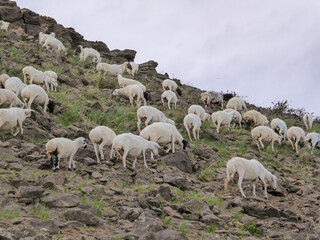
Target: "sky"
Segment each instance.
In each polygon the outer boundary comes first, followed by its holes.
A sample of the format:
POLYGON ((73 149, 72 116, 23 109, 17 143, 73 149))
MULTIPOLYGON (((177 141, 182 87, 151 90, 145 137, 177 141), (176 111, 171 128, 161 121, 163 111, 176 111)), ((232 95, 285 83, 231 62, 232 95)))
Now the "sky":
POLYGON ((317 105, 320 101, 320 30, 320 0, 314 0, 262 0, 197 0, 89 0, 45 0, 17 0, 18 7, 27 8, 42 15, 53 17, 59 23, 67 27, 72 27, 88 40, 97 40, 105 42, 110 49, 133 49, 137 51, 135 62, 140 63, 153 60, 159 63, 157 69, 161 74, 166 72, 171 76, 180 79, 182 83, 194 86, 204 90, 225 91, 234 91, 247 101, 256 105, 267 107, 274 101, 288 100, 290 107, 299 108, 305 107, 306 111, 320 116, 320 109, 317 105))

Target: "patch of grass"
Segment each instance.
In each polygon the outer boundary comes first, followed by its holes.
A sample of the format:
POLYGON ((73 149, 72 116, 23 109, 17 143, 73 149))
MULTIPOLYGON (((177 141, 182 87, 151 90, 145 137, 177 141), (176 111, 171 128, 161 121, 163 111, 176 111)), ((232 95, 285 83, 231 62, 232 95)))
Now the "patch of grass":
POLYGON ((205 230, 206 233, 215 233, 216 229, 217 231, 217 226, 216 225, 212 225, 207 228, 205 230))
POLYGON ((154 184, 148 185, 134 185, 133 188, 138 192, 142 193, 148 191, 152 189, 155 189, 156 188, 156 184, 152 183, 154 184))
POLYGON ((242 212, 237 212, 234 217, 234 221, 241 221, 244 215, 242 212))
POLYGON ((4 218, 8 218, 13 219, 19 217, 19 209, 17 208, 15 208, 12 210, 11 211, 6 209, 7 208, 3 207, 1 209, 0 216, 4 218))
POLYGON ((163 219, 163 223, 165 223, 167 225, 171 225, 172 219, 172 217, 167 217, 169 218, 163 219))
POLYGON ((55 236, 57 237, 55 238, 59 239, 63 239, 65 236, 62 234, 60 234, 55 236))
POLYGON ((188 231, 188 227, 186 223, 184 223, 180 225, 179 224, 178 231, 179 232, 187 234, 189 230, 188 231))
POLYGON ((257 228, 255 221, 252 221, 248 222, 238 227, 242 230, 250 232, 253 236, 257 236, 261 234, 261 230, 258 226, 257 228))
POLYGON ((50 213, 49 209, 44 206, 35 206, 33 209, 33 211, 40 220, 45 221, 51 219, 50 214, 50 213))
POLYGON ((80 103, 73 103, 72 107, 68 109, 65 109, 59 117, 59 121, 63 126, 67 126, 73 123, 78 122, 81 118, 81 116, 79 112, 80 110, 80 103))

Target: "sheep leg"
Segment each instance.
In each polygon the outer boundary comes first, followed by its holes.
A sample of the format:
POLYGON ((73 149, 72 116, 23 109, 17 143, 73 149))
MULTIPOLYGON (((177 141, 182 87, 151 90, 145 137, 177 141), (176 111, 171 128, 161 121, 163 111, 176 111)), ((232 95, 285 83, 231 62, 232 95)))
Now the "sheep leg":
POLYGON ((252 183, 253 191, 253 196, 256 197, 256 182, 254 182, 252 183))
POLYGON ((114 156, 115 156, 113 145, 112 143, 110 151, 110 159, 114 156))
POLYGON ((238 186, 243 197, 246 198, 246 196, 243 191, 242 187, 242 183, 244 175, 244 173, 240 172, 242 173, 238 173, 239 175, 238 186))
POLYGON ((198 127, 197 132, 197 138, 199 141, 200 137, 199 138, 200 131, 200 127, 198 127))
POLYGON ((133 164, 133 168, 135 168, 135 165, 137 161, 137 157, 135 157, 133 164))
POLYGON ((45 87, 46 85, 47 92, 49 92, 50 91, 49 86, 47 81, 44 81, 45 87))
MULTIPOLYGON (((105 144, 105 143, 102 142, 99 146, 99 150, 101 158, 101 160, 104 160, 104 157, 103 148, 105 144)), ((99 162, 100 164, 100 161, 99 162)))
POLYGON ((233 179, 234 175, 234 173, 228 173, 227 176, 227 178, 225 179, 224 190, 226 194, 228 191, 228 187, 229 181, 233 179))
POLYGON ((12 130, 12 134, 13 136, 17 136, 17 134, 18 134, 20 130, 19 126, 17 126, 17 128, 15 129, 17 129, 15 133, 13 133, 13 128, 12 130))
POLYGON ((151 154, 151 160, 154 160, 154 156, 152 151, 151 154))
POLYGON ((133 106, 133 97, 131 95, 129 98, 131 106, 133 106))
POLYGON ((141 120, 139 116, 138 119, 137 124, 138 132, 142 131, 141 130, 140 126, 141 124, 141 120))
POLYGON ((145 167, 148 168, 146 161, 146 155, 145 157, 146 149, 143 149, 143 153, 144 163, 145 167))
POLYGON ((297 139, 295 143, 296 153, 299 154, 299 148, 298 143, 299 141, 297 139))
POLYGON ((186 128, 190 141, 192 141, 192 138, 191 137, 189 128, 186 128))
POLYGON ((264 190, 265 198, 268 198, 267 190, 267 186, 266 182, 264 178, 260 178, 264 185, 264 190))
POLYGON ((59 166, 60 160, 56 154, 55 165, 54 164, 53 169, 54 171, 58 171, 59 170, 59 166))
POLYGON ((272 145, 271 143, 272 147, 272 151, 274 151, 274 140, 272 140, 272 145))
POLYGON ((193 127, 193 135, 196 141, 197 138, 196 129, 197 128, 193 127))
POLYGON ((142 98, 144 103, 144 106, 148 105, 147 104, 146 100, 143 96, 142 98))
POLYGON ((255 142, 259 150, 260 151, 261 151, 259 141, 258 143, 257 139, 254 139, 255 142))
POLYGON ((47 99, 44 104, 44 110, 43 108, 44 112, 46 112, 49 101, 47 99))
POLYGON ((170 104, 171 106, 170 102, 171 104, 171 99, 168 100, 168 106, 170 110, 171 108, 170 104))
POLYGON ((294 146, 293 141, 292 142, 290 138, 288 138, 288 142, 289 141, 291 145, 293 150, 295 150, 294 146))
POLYGON ((145 124, 147 127, 150 122, 151 120, 152 122, 152 117, 147 117, 146 122, 145 120, 145 124))
POLYGON ((164 99, 165 98, 161 97, 161 101, 163 105, 164 106, 165 106, 164 99))
POLYGON ((27 108, 30 109, 31 109, 31 106, 35 98, 36 97, 30 97, 28 103, 27 108))
POLYGON ((222 123, 218 122, 217 127, 217 133, 219 133, 220 125, 222 123))
POLYGON ((264 145, 262 141, 264 138, 261 137, 259 138, 258 139, 260 143, 262 148, 264 149, 264 145))
POLYGON ((126 159, 128 152, 129 151, 124 151, 122 158, 123 166, 125 169, 126 167, 126 159))
POLYGON ((22 129, 23 121, 20 119, 16 120, 18 121, 18 124, 20 128, 21 134, 23 134, 23 127, 22 129))
POLYGON ((94 143, 94 148, 97 159, 97 163, 100 164, 100 161, 98 152, 98 148, 97 144, 94 143))
POLYGON ((172 153, 176 152, 175 151, 175 138, 174 140, 172 135, 172 153))

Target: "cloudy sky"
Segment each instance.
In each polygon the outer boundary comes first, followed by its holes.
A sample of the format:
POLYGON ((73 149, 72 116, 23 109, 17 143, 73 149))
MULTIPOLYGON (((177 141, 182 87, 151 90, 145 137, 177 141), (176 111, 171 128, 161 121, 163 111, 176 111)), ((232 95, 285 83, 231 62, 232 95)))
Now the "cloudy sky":
POLYGON ((22 8, 28 8, 42 15, 51 16, 66 27, 72 27, 89 40, 100 40, 106 43, 110 49, 133 49, 137 51, 136 62, 141 63, 152 59, 159 63, 157 70, 162 73, 167 72, 170 76, 181 79, 183 83, 189 84, 205 90, 234 91, 248 101, 261 106, 270 106, 273 100, 288 100, 291 107, 303 107, 309 112, 313 112, 320 117, 320 86, 320 0, 267 0, 203 0, 199 1, 191 0, 76 0, 16 0, 17 4, 22 8))

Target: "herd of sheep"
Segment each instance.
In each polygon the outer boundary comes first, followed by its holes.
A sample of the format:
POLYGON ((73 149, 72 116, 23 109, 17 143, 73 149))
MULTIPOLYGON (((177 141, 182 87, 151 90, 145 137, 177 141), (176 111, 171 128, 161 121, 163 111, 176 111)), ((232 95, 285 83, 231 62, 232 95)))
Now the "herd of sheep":
MULTIPOLYGON (((123 73, 127 72, 133 76, 140 70, 135 62, 126 62, 122 64, 112 64, 102 63, 99 52, 92 48, 85 48, 81 46, 80 61, 90 60, 96 64, 96 70, 117 77, 120 88, 113 91, 112 96, 123 95, 130 100, 131 105, 135 103, 137 107, 137 124, 139 135, 135 135, 131 133, 125 133, 118 135, 111 129, 105 126, 98 126, 89 132, 89 139, 93 144, 98 164, 105 159, 103 151, 104 146, 110 146, 110 158, 114 157, 116 152, 121 158, 125 169, 127 157, 134 158, 134 168, 138 157, 143 155, 144 164, 147 169, 146 152, 151 152, 151 159, 158 155, 158 148, 167 147, 166 152, 175 151, 175 142, 179 144, 181 149, 185 149, 188 143, 177 129, 174 121, 166 117, 164 113, 155 107, 147 106, 148 95, 145 86, 139 81, 123 77, 123 73), (141 123, 145 123, 145 128, 141 130, 141 123)), ((221 126, 234 127, 238 124, 240 128, 242 123, 253 126, 251 133, 253 139, 259 149, 264 148, 264 143, 271 143, 273 152, 275 140, 280 144, 287 139, 298 154, 299 150, 299 142, 305 142, 312 151, 320 140, 320 134, 312 132, 306 135, 302 128, 294 126, 288 129, 284 121, 277 118, 272 120, 269 127, 269 122, 266 116, 255 110, 247 110, 244 100, 238 97, 233 97, 226 102, 221 93, 211 91, 202 93, 200 97, 205 107, 215 103, 220 104, 223 110, 211 114, 206 113, 204 108, 199 105, 189 106, 188 113, 183 120, 183 124, 188 134, 190 141, 192 141, 191 132, 195 140, 200 139, 200 130, 204 121, 211 120, 218 134, 221 126)), ((17 77, 9 77, 6 73, 0 76, 0 92, 0 120, 0 130, 11 130, 15 137, 20 131, 23 135, 23 123, 27 117, 31 116, 33 105, 43 105, 43 111, 53 112, 54 104, 49 98, 47 92, 57 90, 58 82, 58 75, 52 71, 43 72, 31 66, 27 66, 22 69, 24 82, 17 77)), ((227 191, 229 182, 237 172, 239 176, 238 186, 243 197, 245 197, 241 184, 243 180, 249 180, 253 182, 253 195, 255 195, 255 182, 260 179, 264 183, 265 197, 267 197, 267 183, 276 189, 277 185, 277 178, 264 168, 259 161, 235 157, 227 162, 227 177, 225 181, 225 191, 227 191)), ((81 137, 74 140, 63 138, 55 138, 48 141, 45 147, 54 171, 59 170, 59 160, 69 158, 68 170, 76 169, 74 156, 79 148, 87 146, 85 138, 81 137)), ((166 99, 169 109, 176 108, 177 98, 176 92, 181 96, 183 91, 173 80, 167 79, 162 82, 163 92, 161 96, 161 100, 164 106, 166 99)), ((67 51, 61 41, 56 38, 55 33, 45 34, 41 32, 39 36, 39 44, 43 47, 58 51, 67 51)), ((311 114, 307 114, 302 118, 307 130, 311 129, 313 120, 311 114)), ((7 31, 9 25, 2 21, 0 25, 2 30, 7 31)))

